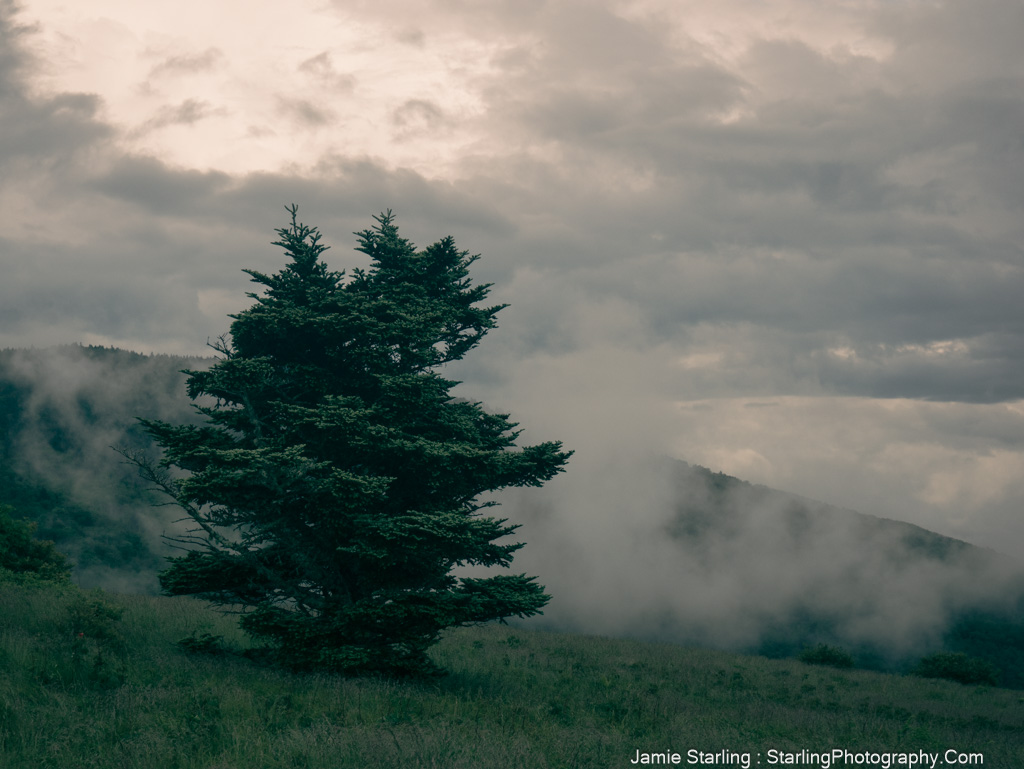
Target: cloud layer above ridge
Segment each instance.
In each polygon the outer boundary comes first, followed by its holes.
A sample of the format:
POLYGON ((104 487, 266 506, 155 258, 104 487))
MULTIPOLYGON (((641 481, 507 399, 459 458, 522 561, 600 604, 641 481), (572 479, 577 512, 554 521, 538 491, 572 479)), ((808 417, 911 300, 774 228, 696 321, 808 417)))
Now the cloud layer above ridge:
POLYGON ((476 279, 494 283, 493 298, 511 303, 494 335, 456 372, 478 396, 514 412, 531 431, 576 445, 643 444, 749 478, 916 523, 1024 552, 1019 463, 1024 457, 1024 312, 1024 215, 1024 58, 1018 51, 1024 12, 1017 2, 728 2, 306 3, 265 12, 240 3, 182 3, 173 14, 113 0, 90 4, 88 13, 45 0, 0 3, 0 261, 0 346, 42 346, 76 341, 191 354, 227 328, 226 314, 246 305, 244 268, 275 270, 281 256, 269 244, 289 202, 324 232, 333 266, 359 265, 352 235, 382 209, 393 208, 404 233, 422 246, 448 233, 463 247, 482 254, 476 279))

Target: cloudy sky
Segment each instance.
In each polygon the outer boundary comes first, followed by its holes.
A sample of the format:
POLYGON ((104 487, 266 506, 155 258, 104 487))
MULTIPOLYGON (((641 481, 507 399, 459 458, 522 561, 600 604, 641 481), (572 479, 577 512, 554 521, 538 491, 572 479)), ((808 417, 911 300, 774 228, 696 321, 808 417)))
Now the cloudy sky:
POLYGON ((333 268, 362 264, 351 233, 371 225, 371 214, 392 207, 404 234, 422 246, 445 235, 481 257, 476 280, 494 283, 493 298, 510 303, 497 330, 457 371, 465 393, 514 414, 530 440, 563 439, 585 469, 604 457, 659 452, 845 507, 904 520, 1024 557, 1024 53, 1024 8, 1018 0, 588 0, 299 0, 284 5, 218 0, 139 3, 132 0, 0 0, 0 348, 83 342, 162 352, 199 352, 248 301, 246 267, 272 271, 283 263, 271 241, 294 201, 303 220, 323 230, 333 268))

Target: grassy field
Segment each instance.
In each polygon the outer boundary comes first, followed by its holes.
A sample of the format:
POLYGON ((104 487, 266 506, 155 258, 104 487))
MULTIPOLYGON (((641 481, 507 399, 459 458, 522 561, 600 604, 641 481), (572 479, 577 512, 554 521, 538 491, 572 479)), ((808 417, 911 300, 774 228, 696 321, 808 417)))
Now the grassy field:
POLYGON ((630 767, 639 753, 679 753, 681 765, 741 765, 747 752, 753 766, 782 765, 770 751, 828 751, 980 754, 989 769, 1024 767, 1024 692, 833 668, 666 645, 537 632, 497 625, 451 632, 435 650, 436 658, 451 674, 428 682, 345 680, 264 669, 238 656, 186 653, 175 641, 208 633, 223 635, 229 647, 246 645, 233 621, 190 599, 91 595, 77 590, 0 585, 0 765, 5 769, 81 768, 156 769, 319 769, 393 767, 537 768, 542 767, 630 767))

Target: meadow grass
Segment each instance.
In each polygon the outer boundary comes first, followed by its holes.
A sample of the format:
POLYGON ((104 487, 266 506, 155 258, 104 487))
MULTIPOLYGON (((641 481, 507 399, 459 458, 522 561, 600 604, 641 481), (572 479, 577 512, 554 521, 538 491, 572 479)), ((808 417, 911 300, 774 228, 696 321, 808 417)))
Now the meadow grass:
POLYGON ((224 645, 240 649, 248 644, 233 620, 189 599, 88 594, 72 588, 1 585, 0 590, 0 765, 5 769, 336 769, 340 767, 450 767, 454 768, 629 767, 637 752, 679 752, 686 766, 688 750, 749 752, 768 766, 767 750, 929 751, 981 752, 986 767, 1024 767, 1024 695, 1018 691, 828 667, 668 645, 541 632, 495 624, 450 632, 434 650, 434 659, 451 673, 430 681, 352 680, 267 669, 236 655, 187 654, 176 641, 205 633, 224 636, 224 645), (103 609, 108 604, 122 611, 118 620, 103 609))

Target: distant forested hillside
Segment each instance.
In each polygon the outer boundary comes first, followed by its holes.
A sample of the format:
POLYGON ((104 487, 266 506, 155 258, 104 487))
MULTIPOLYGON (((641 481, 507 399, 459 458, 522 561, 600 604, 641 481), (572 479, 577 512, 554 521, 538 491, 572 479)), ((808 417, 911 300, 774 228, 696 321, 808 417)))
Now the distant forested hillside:
POLYGON ((906 523, 857 513, 678 462, 672 467, 676 509, 668 529, 685 557, 707 559, 705 572, 727 574, 740 579, 751 596, 745 610, 764 616, 757 640, 746 649, 774 657, 793 656, 812 644, 839 645, 853 652, 859 666, 886 669, 904 666, 924 654, 942 651, 959 652, 988 660, 1000 670, 1002 683, 1024 689, 1024 576, 1018 563, 1006 556, 906 523))
POLYGON ((506 514, 524 522, 527 542, 521 566, 540 574, 553 598, 538 624, 553 629, 660 640, 788 658, 821 644, 845 650, 860 668, 903 671, 927 654, 959 651, 998 667, 1002 684, 1024 688, 1024 574, 1019 563, 998 553, 903 522, 870 516, 761 486, 670 458, 619 458, 607 466, 583 468, 585 473, 545 496, 528 490, 505 503, 506 514))
MULTIPOLYGON (((1024 688, 1024 587, 1019 564, 997 554, 905 523, 861 515, 667 458, 624 463, 591 476, 571 465, 563 488, 503 496, 503 516, 527 524, 521 568, 539 574, 554 598, 540 624, 553 629, 671 641, 790 657, 822 642, 849 650, 859 666, 898 670, 923 654, 944 650, 963 652, 995 664, 1003 684, 1024 688)), ((153 451, 135 417, 181 422, 197 419, 185 393, 183 369, 206 367, 210 360, 145 355, 109 348, 71 346, 48 349, 0 351, 0 501, 38 524, 38 536, 51 540, 75 562, 74 578, 81 584, 130 593, 154 593, 167 547, 160 534, 175 532, 176 508, 153 506, 158 501, 111 446, 153 451)))
POLYGON ((84 584, 115 588, 129 592, 154 592, 157 588, 155 573, 161 568, 163 549, 160 534, 176 517, 172 511, 153 507, 154 498, 144 488, 135 469, 126 465, 112 447, 147 448, 151 443, 135 422, 135 416, 190 421, 195 415, 185 395, 183 368, 202 367, 205 361, 168 356, 148 356, 117 349, 73 346, 34 350, 0 350, 0 502, 12 505, 20 516, 36 521, 40 538, 53 540, 74 561, 76 578, 84 584))

